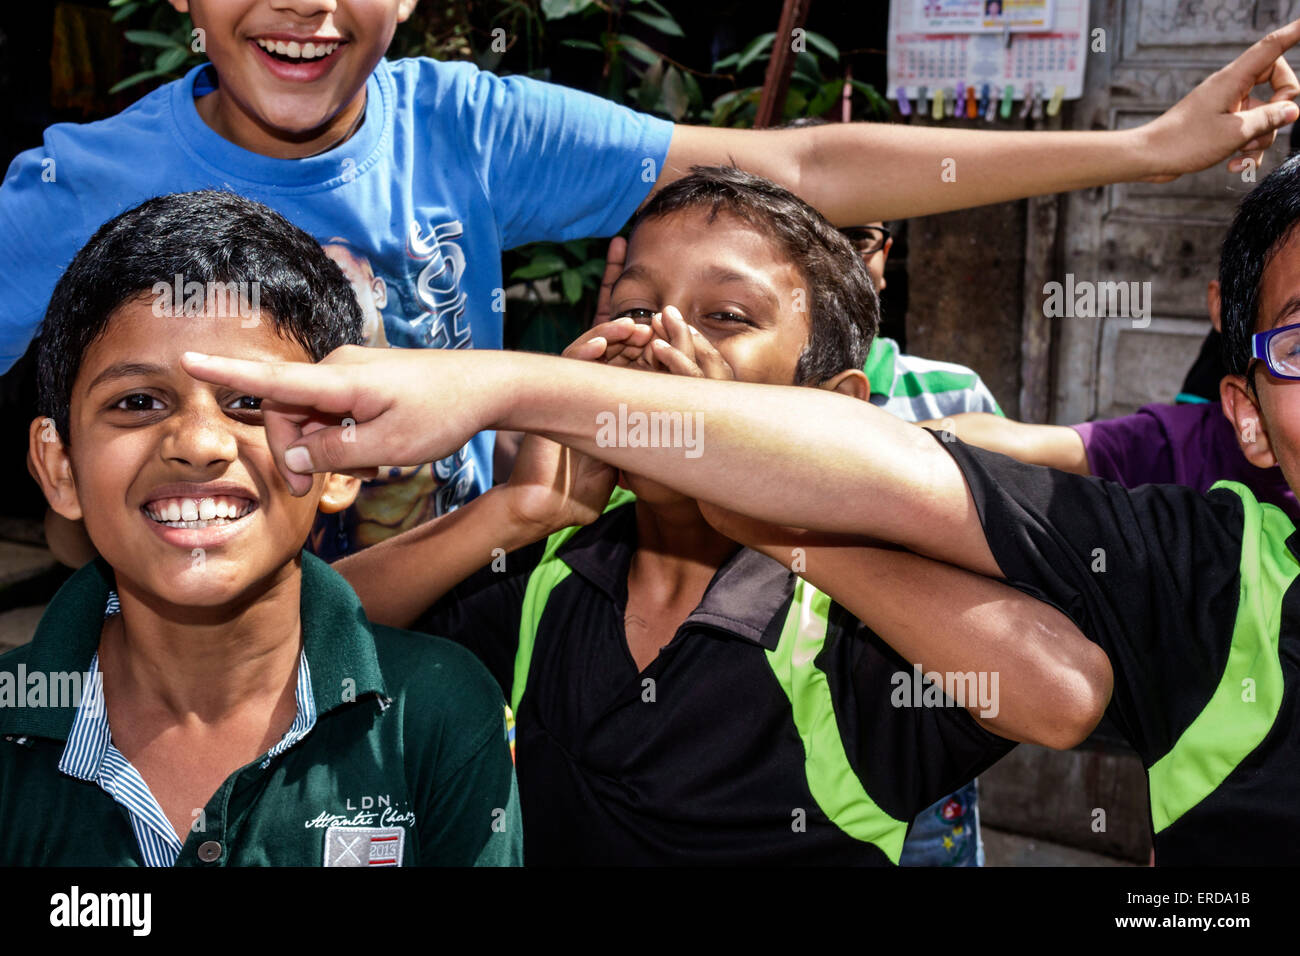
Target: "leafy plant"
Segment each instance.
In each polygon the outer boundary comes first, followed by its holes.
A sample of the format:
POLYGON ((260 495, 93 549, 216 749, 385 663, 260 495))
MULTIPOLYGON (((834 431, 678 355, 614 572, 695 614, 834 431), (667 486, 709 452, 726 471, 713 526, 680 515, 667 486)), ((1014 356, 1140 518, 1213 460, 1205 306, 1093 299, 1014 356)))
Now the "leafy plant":
MULTIPOLYGON (((843 95, 844 77, 829 75, 823 66, 823 58, 835 64, 840 62, 840 51, 830 40, 819 34, 804 30, 804 48, 796 52, 789 88, 783 110, 784 120, 807 116, 821 116, 833 108, 843 95)), ((762 91, 762 75, 757 84, 724 93, 714 100, 711 121, 714 126, 753 127, 762 91)), ((747 73, 754 74, 759 66, 765 67, 771 55, 776 34, 770 31, 755 38, 739 51, 717 61, 713 66, 714 72, 733 71, 737 76, 747 73)), ((851 88, 865 99, 865 118, 887 118, 890 114, 889 104, 872 85, 850 78, 851 88)))
POLYGON ((147 24, 147 29, 129 29, 124 32, 125 40, 153 53, 153 65, 118 82, 108 92, 112 94, 147 81, 164 81, 178 78, 191 67, 204 61, 202 45, 195 33, 189 14, 180 14, 162 0, 110 0, 109 7, 114 9, 113 22, 121 22, 140 14, 147 24))

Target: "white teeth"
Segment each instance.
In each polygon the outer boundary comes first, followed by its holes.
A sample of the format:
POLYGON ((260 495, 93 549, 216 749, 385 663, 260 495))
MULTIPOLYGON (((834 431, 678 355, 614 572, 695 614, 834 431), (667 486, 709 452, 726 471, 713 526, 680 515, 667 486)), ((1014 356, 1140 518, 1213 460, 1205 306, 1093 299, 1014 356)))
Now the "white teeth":
POLYGON ((181 519, 185 521, 193 521, 199 518, 197 503, 194 499, 182 499, 181 506, 181 519))
POLYGON ((225 518, 229 516, 233 516, 233 512, 228 512, 226 501, 217 501, 215 504, 215 516, 219 518, 225 518))
POLYGON ((198 504, 198 516, 199 520, 206 521, 216 517, 215 501, 211 498, 202 498, 198 504))
POLYGON ((279 55, 299 59, 315 59, 322 58, 331 54, 336 50, 339 44, 335 42, 318 44, 313 42, 300 43, 296 41, 289 41, 258 39, 257 44, 264 49, 279 55))
POLYGON ((171 501, 166 508, 166 514, 163 516, 166 521, 177 521, 181 520, 181 506, 175 501, 171 501))
POLYGON ((174 527, 195 528, 208 527, 241 519, 253 509, 253 503, 244 499, 231 497, 206 497, 201 499, 190 498, 161 500, 151 506, 146 506, 146 512, 152 520, 174 527))

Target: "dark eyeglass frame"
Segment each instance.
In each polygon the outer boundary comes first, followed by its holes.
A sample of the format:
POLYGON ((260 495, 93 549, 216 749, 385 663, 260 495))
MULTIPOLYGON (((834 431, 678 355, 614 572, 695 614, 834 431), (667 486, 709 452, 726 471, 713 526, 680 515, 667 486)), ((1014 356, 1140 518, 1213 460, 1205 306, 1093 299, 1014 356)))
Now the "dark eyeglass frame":
POLYGON ((862 255, 873 254, 881 250, 892 235, 890 229, 884 226, 858 226, 841 229, 842 234, 852 243, 871 242, 870 246, 858 250, 862 255))
POLYGON ((1259 359, 1263 361, 1271 374, 1276 378, 1288 380, 1300 380, 1300 373, 1292 374, 1280 371, 1274 364, 1269 351, 1272 339, 1284 333, 1300 330, 1300 323, 1281 326, 1271 330, 1257 333, 1252 336, 1252 359, 1259 359))

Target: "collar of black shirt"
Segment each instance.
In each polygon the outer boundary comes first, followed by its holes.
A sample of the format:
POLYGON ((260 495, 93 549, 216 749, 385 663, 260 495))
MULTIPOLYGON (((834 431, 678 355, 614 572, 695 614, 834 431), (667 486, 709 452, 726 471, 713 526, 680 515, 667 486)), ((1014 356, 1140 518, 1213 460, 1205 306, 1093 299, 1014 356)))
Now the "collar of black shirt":
MULTIPOLYGON (((706 627, 720 630, 773 651, 778 643, 796 577, 776 560, 741 546, 714 574, 698 607, 684 620, 682 627, 706 627)), ((607 595, 621 607, 627 607, 627 577, 638 540, 634 501, 610 511, 576 533, 556 554, 576 574, 607 595)))

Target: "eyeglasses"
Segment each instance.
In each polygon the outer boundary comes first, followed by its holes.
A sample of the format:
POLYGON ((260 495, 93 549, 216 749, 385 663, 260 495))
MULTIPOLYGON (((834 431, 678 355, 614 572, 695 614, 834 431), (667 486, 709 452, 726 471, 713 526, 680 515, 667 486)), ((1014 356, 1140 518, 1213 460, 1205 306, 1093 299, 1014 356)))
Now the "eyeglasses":
POLYGON ((859 254, 864 255, 874 254, 882 249, 890 237, 890 230, 883 226, 860 226, 841 229, 842 234, 852 242, 859 254))
POLYGON ((1252 358, 1260 359, 1265 362, 1271 374, 1282 379, 1300 380, 1300 324, 1293 324, 1258 333, 1252 337, 1252 358))

